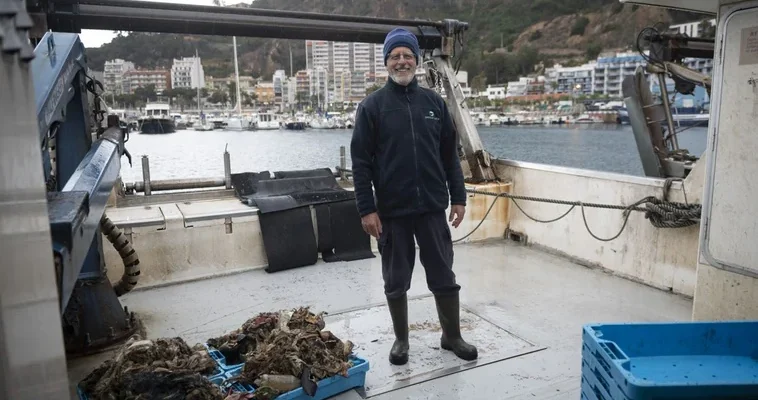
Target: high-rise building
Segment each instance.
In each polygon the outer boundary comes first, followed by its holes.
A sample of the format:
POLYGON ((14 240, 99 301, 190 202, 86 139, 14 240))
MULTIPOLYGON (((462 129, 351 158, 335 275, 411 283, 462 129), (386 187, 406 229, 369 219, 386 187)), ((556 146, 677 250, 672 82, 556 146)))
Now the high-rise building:
POLYGON ((317 68, 310 71, 310 96, 309 100, 312 100, 313 106, 316 109, 321 108, 330 101, 329 96, 329 74, 327 70, 323 68, 317 68))
POLYGON ((345 42, 331 42, 330 65, 328 69, 329 71, 350 70, 351 68, 351 53, 350 51, 351 43, 345 42))
POLYGON ((185 57, 181 59, 174 59, 171 71, 171 80, 173 88, 191 88, 195 89, 199 87, 201 88, 205 86, 205 76, 200 57, 185 57))
POLYGON ((374 44, 374 49, 373 53, 374 55, 373 60, 373 64, 374 68, 373 72, 378 75, 382 72, 386 72, 386 68, 384 64, 383 51, 383 45, 379 44, 374 44))
POLYGON ((372 49, 373 45, 366 43, 353 43, 352 45, 353 51, 351 57, 351 71, 360 71, 371 72, 372 62, 372 49))
POLYGON ((295 78, 295 84, 296 86, 294 104, 306 104, 309 102, 311 95, 311 70, 301 70, 296 73, 295 78))
POLYGON ((106 61, 104 65, 103 80, 104 89, 114 94, 121 94, 130 92, 124 87, 124 74, 127 72, 135 69, 135 65, 131 62, 120 59, 116 59, 114 60, 106 61))
POLYGON ((311 70, 317 68, 321 68, 328 69, 330 66, 330 42, 326 41, 322 41, 306 40, 306 69, 311 70))

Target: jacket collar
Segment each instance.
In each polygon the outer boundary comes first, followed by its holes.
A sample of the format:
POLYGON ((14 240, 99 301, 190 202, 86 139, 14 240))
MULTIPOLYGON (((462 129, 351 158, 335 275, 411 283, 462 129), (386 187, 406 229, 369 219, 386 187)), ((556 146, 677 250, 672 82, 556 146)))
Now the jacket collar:
POLYGON ((392 78, 388 76, 386 86, 391 90, 403 93, 407 92, 411 92, 415 91, 418 87, 418 82, 417 77, 414 76, 413 80, 406 86, 403 86, 396 83, 392 78))

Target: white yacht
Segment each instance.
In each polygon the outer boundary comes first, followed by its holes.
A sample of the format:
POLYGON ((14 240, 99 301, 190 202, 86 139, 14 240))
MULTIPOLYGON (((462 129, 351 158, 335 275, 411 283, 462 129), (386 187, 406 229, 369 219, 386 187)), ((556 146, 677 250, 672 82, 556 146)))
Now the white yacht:
POLYGON ((142 117, 138 119, 138 124, 140 132, 144 134, 160 134, 173 133, 176 131, 175 120, 171 117, 170 106, 168 102, 159 102, 150 102, 145 105, 145 113, 142 117))

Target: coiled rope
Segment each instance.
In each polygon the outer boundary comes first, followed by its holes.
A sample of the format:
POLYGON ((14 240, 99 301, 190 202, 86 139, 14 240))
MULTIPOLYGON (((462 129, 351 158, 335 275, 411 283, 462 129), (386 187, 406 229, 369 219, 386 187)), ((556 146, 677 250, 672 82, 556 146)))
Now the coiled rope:
MULTIPOLYGON (((645 218, 649 220, 653 226, 660 228, 680 228, 694 225, 699 223, 702 209, 701 205, 668 201, 666 193, 675 179, 667 179, 664 185, 664 200, 651 196, 646 197, 628 206, 570 201, 518 195, 507 193, 498 193, 473 189, 465 189, 469 193, 478 194, 496 197, 479 223, 473 230, 466 235, 453 241, 459 242, 465 239, 475 232, 482 224, 500 197, 510 199, 525 216, 538 223, 551 223, 563 219, 577 206, 581 208, 582 216, 585 227, 591 236, 600 241, 611 241, 619 237, 626 227, 632 211, 645 212, 645 218), (609 238, 601 238, 592 231, 587 221, 585 211, 585 207, 594 208, 623 210, 623 223, 617 234, 609 238), (528 214, 521 206, 517 200, 529 201, 565 205, 570 206, 568 210, 556 218, 545 220, 538 219, 528 214)), ((684 195, 686 203, 686 191, 684 195)))

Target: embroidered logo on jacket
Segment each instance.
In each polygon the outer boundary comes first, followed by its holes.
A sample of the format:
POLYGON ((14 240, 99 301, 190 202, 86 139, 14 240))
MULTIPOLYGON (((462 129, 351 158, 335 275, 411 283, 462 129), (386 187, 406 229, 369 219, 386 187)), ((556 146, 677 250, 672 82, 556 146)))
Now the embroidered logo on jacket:
POLYGON ((435 116, 435 115, 434 111, 429 111, 428 115, 424 117, 427 119, 436 120, 434 121, 439 121, 440 119, 439 117, 435 116))

